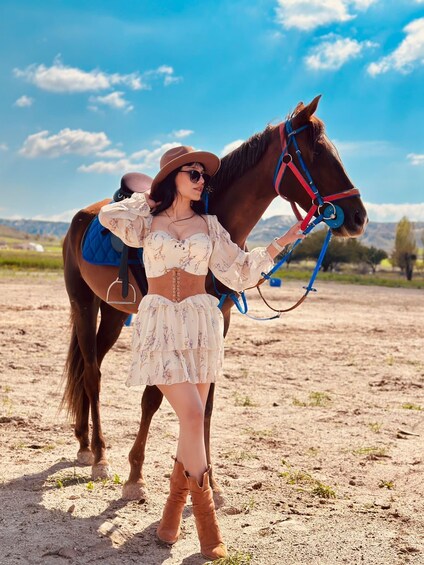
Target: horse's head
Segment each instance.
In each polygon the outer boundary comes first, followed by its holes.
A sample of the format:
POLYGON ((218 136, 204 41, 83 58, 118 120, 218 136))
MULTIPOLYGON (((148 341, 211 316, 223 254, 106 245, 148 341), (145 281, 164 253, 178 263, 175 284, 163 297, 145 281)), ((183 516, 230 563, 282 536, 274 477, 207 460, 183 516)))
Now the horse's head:
MULTIPOLYGON (((344 221, 341 226, 333 229, 335 235, 347 237, 356 237, 362 234, 368 221, 366 211, 359 195, 352 195, 353 184, 347 175, 338 153, 335 147, 326 136, 323 122, 314 116, 320 97, 319 95, 309 105, 299 104, 289 119, 297 143, 289 142, 288 151, 292 158, 292 165, 301 175, 297 178, 294 170, 285 172, 279 187, 280 193, 291 202, 295 202, 307 212, 311 209, 313 199, 306 189, 302 187, 301 176, 305 179, 309 186, 311 179, 319 194, 322 198, 338 195, 337 205, 344 211, 344 221), (347 197, 342 197, 345 192, 347 197)), ((284 160, 290 160, 289 156, 284 160)))

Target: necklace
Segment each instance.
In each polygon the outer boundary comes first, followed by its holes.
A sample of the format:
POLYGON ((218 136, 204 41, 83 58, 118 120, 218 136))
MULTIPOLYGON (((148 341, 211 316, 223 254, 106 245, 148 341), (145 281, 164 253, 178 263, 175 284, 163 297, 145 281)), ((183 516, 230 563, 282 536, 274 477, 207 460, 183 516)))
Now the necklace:
MULTIPOLYGON (((195 216, 195 214, 194 212, 191 216, 184 218, 174 220, 169 223, 174 223, 179 222, 190 219, 195 216)), ((171 221, 172 219, 170 215, 169 215, 167 210, 165 210, 165 213, 171 221)))

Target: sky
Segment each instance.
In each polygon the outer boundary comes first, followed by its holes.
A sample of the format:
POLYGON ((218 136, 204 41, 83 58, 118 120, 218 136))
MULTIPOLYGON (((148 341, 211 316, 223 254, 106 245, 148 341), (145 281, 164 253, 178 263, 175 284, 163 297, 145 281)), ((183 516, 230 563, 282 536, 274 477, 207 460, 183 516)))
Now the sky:
MULTIPOLYGON (((0 217, 69 221, 79 208, 113 195, 124 172, 139 171, 153 176, 158 172, 161 153, 180 143, 223 155, 258 131, 284 120, 300 100, 308 104, 317 94, 323 95, 316 114, 325 122, 327 134, 337 147, 350 178, 360 190, 372 221, 397 221, 403 216, 424 222, 424 0, 172 0, 164 2, 153 0, 66 0, 0 0, 0 192, 0 217)), ((282 199, 275 199, 263 217, 291 213, 282 199)))

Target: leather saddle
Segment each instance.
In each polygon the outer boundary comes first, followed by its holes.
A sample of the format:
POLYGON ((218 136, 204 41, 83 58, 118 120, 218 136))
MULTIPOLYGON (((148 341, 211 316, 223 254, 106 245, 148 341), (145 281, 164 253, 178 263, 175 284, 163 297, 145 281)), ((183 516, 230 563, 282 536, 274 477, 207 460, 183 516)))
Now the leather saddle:
MULTIPOLYGON (((140 248, 133 248, 128 246, 117 236, 113 234, 106 228, 101 225, 96 215, 88 226, 82 239, 82 256, 84 260, 92 264, 112 266, 119 267, 118 279, 114 282, 121 284, 122 289, 121 293, 123 299, 127 299, 129 287, 129 271, 130 269, 142 294, 146 295, 148 287, 147 280, 143 263, 143 250, 140 248)), ((115 193, 113 197, 113 201, 117 202, 129 197, 134 193, 131 189, 124 181, 126 174, 121 181, 121 186, 115 193)))

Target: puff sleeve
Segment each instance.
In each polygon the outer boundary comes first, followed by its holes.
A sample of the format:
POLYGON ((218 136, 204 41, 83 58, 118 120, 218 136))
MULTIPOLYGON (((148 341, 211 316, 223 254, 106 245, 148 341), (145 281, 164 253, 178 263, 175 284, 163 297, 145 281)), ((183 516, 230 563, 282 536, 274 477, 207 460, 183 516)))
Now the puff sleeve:
POLYGON ((213 244, 213 250, 209 262, 209 268, 215 276, 218 279, 227 286, 237 291, 241 291, 257 284, 261 277, 261 273, 269 271, 274 265, 274 261, 265 247, 258 247, 249 252, 243 250, 231 240, 229 233, 223 227, 215 216, 208 216, 209 220, 210 234, 213 244))
POLYGON ((101 208, 98 216, 99 222, 122 240, 126 244, 131 247, 143 247, 145 236, 149 233, 151 224, 152 217, 150 213, 150 208, 143 193, 134 193, 131 197, 118 202, 111 203, 106 205, 101 208))

